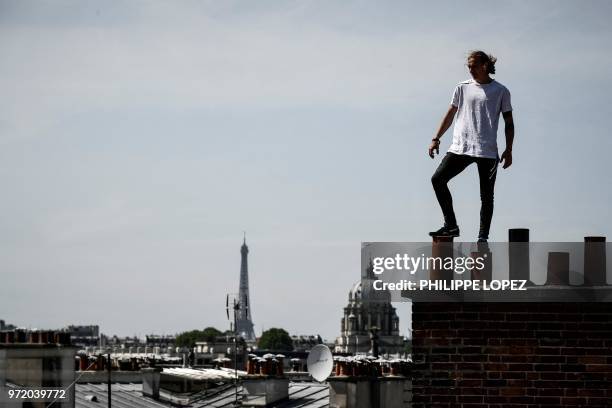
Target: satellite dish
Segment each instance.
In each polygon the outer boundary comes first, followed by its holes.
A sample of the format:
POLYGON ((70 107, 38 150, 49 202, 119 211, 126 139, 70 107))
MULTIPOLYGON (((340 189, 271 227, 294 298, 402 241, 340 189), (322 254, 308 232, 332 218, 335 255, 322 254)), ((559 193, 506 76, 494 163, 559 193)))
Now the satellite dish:
POLYGON ((310 375, 317 381, 322 382, 326 380, 331 373, 333 366, 333 357, 329 348, 326 345, 320 344, 315 346, 311 349, 307 359, 307 368, 310 375))

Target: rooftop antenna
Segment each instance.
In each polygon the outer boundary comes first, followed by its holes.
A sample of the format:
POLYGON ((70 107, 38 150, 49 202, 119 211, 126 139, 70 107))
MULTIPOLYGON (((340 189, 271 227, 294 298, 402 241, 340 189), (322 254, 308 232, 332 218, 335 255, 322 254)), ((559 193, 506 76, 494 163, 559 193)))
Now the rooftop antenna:
POLYGON ((238 405, 238 383, 237 360, 237 349, 238 345, 237 341, 238 335, 236 323, 237 319, 237 314, 241 307, 238 296, 235 294, 226 294, 226 312, 227 316, 230 321, 230 330, 232 330, 234 335, 234 346, 233 350, 234 368, 234 378, 235 398, 235 402, 234 406, 237 407, 238 405), (233 329, 232 324, 229 314, 230 302, 230 295, 231 297, 231 304, 233 311, 233 329))
POLYGON ((229 312, 229 294, 227 294, 226 297, 226 313, 228 321, 230 319, 229 312))

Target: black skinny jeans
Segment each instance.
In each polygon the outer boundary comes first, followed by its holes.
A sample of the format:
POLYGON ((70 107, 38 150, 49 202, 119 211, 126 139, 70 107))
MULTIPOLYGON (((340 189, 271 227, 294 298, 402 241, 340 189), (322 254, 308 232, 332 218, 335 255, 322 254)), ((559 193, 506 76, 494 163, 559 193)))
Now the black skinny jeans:
POLYGON ((448 152, 431 178, 435 193, 443 213, 444 217, 445 226, 451 227, 458 226, 453 208, 451 194, 448 188, 447 183, 454 177, 463 171, 469 164, 476 162, 479 172, 481 204, 479 238, 488 239, 494 204, 494 187, 499 159, 483 158, 456 154, 448 152))

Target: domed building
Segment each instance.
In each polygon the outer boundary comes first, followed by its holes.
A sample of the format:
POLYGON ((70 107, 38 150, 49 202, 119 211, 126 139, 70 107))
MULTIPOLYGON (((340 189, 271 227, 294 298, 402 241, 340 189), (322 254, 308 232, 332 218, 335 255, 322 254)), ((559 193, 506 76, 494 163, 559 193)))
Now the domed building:
POLYGON ((358 281, 349 292, 348 305, 344 309, 344 315, 341 321, 341 335, 335 340, 335 352, 356 353, 372 353, 371 331, 373 328, 378 337, 379 354, 395 354, 404 353, 404 339, 399 333, 399 318, 390 300, 391 296, 388 291, 378 291, 372 290, 371 285, 367 285, 366 291, 362 290, 362 282, 358 281))

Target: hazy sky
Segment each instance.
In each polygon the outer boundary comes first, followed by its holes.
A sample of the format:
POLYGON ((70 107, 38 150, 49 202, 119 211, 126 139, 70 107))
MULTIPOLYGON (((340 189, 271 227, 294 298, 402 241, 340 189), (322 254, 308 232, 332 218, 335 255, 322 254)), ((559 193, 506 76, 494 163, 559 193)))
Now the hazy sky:
MULTIPOLYGON (((78 324, 99 324, 103 332, 124 335, 174 332, 207 326, 228 327, 223 306, 226 292, 237 292, 242 231, 248 231, 252 312, 257 334, 267 327, 284 327, 293 334, 320 334, 327 339, 337 337, 349 287, 359 279, 360 241, 427 241, 427 231, 441 226, 441 216, 429 180, 441 158, 431 160, 425 152, 457 83, 469 77, 463 61, 468 50, 481 48, 498 56, 497 79, 511 90, 516 129, 513 167, 499 173, 491 240, 506 240, 508 227, 530 227, 533 241, 581 241, 584 235, 611 235, 610 189, 612 35, 610 2, 488 2, 434 2, 427 5, 396 1, 187 1, 0 1, 0 271, 0 318, 19 325, 42 328, 78 324)), ((477 168, 471 167, 452 183, 457 214, 465 241, 477 237, 479 202, 477 168)), ((406 307, 402 306, 402 332, 406 333, 406 307)), ((441 142, 443 151, 449 146, 450 131, 441 142)), ((506 145, 500 128, 499 147, 506 145)))

